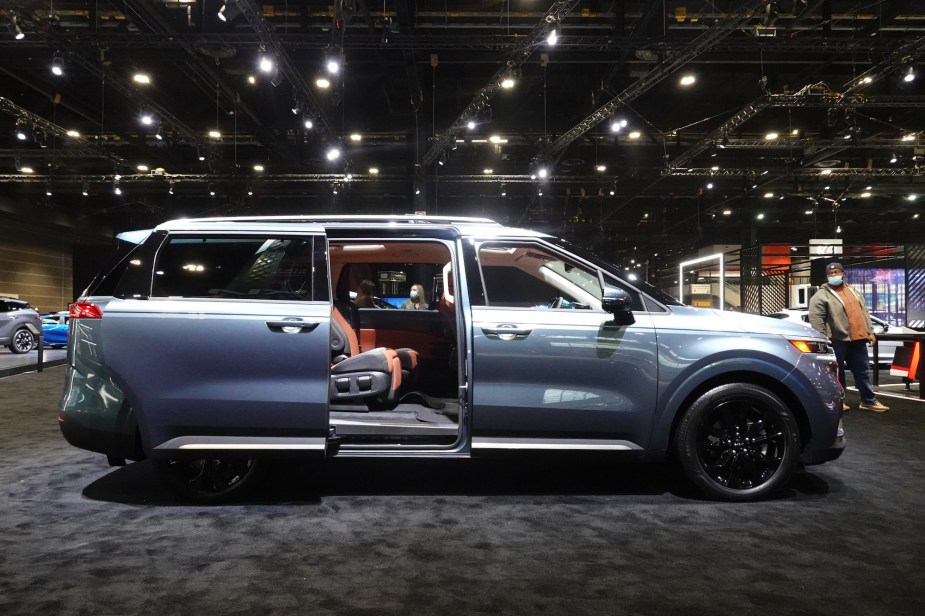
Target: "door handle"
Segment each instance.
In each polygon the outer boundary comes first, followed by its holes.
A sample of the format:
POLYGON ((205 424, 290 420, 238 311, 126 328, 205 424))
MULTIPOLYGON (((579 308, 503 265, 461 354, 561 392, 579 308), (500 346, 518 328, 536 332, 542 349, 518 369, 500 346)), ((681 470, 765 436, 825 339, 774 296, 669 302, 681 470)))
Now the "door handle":
POLYGON ((495 339, 506 340, 524 339, 532 332, 532 328, 524 328, 511 324, 502 324, 495 327, 481 327, 482 332, 489 338, 495 339))
POLYGON ((279 321, 266 321, 266 324, 271 331, 279 333, 307 333, 313 331, 320 323, 314 322, 295 320, 281 320, 279 321))

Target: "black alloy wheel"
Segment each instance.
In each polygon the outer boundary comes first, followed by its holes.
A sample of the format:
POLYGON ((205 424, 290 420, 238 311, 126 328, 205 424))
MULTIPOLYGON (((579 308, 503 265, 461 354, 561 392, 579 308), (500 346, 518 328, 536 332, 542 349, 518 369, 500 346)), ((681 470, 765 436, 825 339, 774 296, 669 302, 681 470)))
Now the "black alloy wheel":
POLYGON ((181 498, 200 503, 220 503, 239 500, 248 494, 258 482, 263 468, 262 460, 250 458, 192 458, 186 459, 152 460, 154 467, 158 474, 181 498))
POLYGON ((8 347, 13 354, 23 354, 33 349, 36 345, 36 339, 30 330, 24 327, 19 329, 14 333, 11 341, 8 347))
POLYGON ((709 497, 733 501, 756 500, 773 494, 786 484, 797 465, 801 442, 797 423, 786 405, 775 394, 764 388, 746 383, 737 383, 720 386, 700 396, 683 415, 676 434, 676 450, 683 469, 690 480, 709 497))

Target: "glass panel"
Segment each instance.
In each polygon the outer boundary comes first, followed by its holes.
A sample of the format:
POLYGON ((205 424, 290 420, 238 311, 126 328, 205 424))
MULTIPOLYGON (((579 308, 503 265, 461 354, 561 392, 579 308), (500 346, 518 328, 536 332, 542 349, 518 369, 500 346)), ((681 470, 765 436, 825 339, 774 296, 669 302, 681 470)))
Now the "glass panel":
MULTIPOLYGON (((155 269, 153 295, 200 298, 229 298, 287 300, 312 300, 313 266, 313 238, 269 238, 257 236, 235 237, 201 237, 179 236, 170 238, 159 252, 155 269)), ((326 290, 318 296, 327 297, 326 290)))

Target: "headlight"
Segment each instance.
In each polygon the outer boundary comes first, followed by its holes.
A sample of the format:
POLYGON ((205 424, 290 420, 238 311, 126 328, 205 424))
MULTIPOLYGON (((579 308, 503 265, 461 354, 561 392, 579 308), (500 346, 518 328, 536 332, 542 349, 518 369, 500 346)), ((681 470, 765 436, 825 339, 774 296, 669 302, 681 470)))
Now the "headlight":
POLYGON ((833 351, 829 344, 825 341, 816 340, 790 339, 790 343, 796 347, 800 351, 804 353, 831 354, 833 351))

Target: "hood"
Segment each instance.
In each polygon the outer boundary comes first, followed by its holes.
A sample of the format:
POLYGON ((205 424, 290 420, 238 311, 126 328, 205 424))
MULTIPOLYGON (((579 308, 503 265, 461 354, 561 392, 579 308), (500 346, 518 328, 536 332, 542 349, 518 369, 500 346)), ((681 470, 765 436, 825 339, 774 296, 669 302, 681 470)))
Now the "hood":
POLYGON ((725 322, 730 329, 734 328, 749 333, 758 333, 777 334, 785 336, 806 336, 810 334, 815 338, 823 339, 826 337, 813 329, 810 325, 784 319, 780 319, 759 315, 728 311, 708 310, 725 322))

